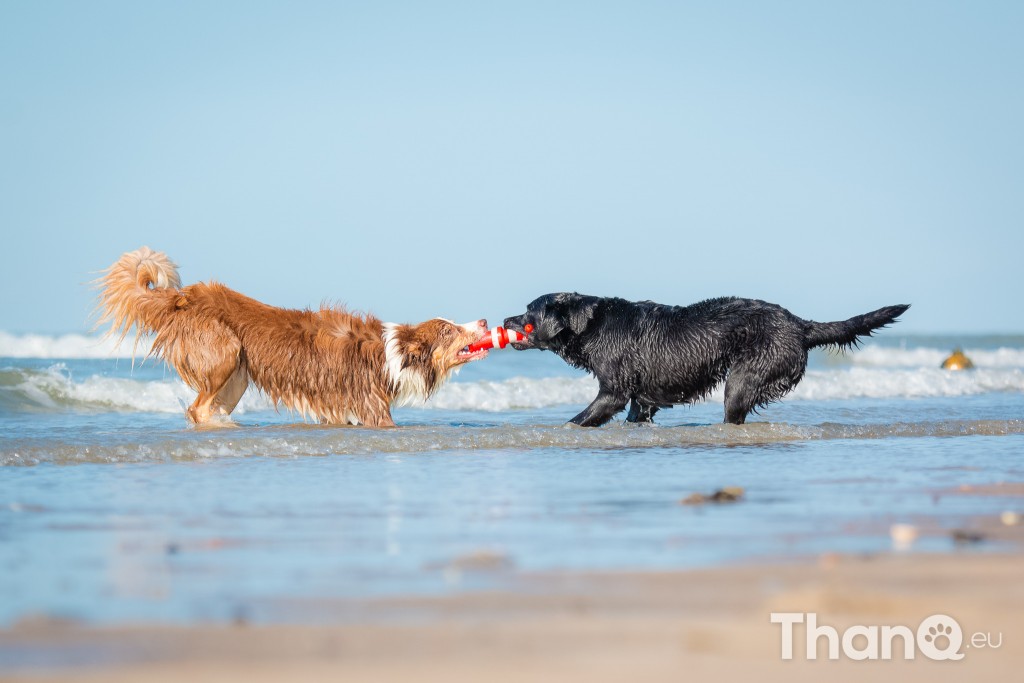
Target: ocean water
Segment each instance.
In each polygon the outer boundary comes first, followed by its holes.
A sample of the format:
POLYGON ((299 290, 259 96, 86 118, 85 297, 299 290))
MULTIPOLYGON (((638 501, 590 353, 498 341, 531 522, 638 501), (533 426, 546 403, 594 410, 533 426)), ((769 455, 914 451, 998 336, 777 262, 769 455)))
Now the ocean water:
POLYGON ((400 429, 327 428, 278 410, 253 389, 243 398, 233 424, 210 430, 188 427, 182 411, 194 396, 162 362, 131 360, 131 343, 115 349, 82 334, 51 337, 0 333, 0 596, 0 626, 40 616, 104 623, 134 621, 310 620, 329 599, 514 588, 521 575, 544 571, 670 569, 835 552, 891 551, 890 525, 917 524, 921 536, 906 552, 983 552, 1000 549, 991 541, 966 549, 953 543, 949 531, 1024 505, 1021 497, 960 495, 960 486, 1024 481, 1024 337, 905 337, 888 331, 858 350, 841 356, 815 352, 804 380, 784 401, 766 408, 744 426, 722 425, 721 392, 704 403, 660 412, 657 425, 624 425, 620 419, 598 430, 564 426, 596 393, 596 381, 546 352, 503 350, 467 367, 426 405, 395 410, 400 429), (727 486, 744 487, 745 497, 734 504, 683 506, 682 498, 727 486), (941 360, 959 345, 978 367, 965 373, 939 370, 941 360))

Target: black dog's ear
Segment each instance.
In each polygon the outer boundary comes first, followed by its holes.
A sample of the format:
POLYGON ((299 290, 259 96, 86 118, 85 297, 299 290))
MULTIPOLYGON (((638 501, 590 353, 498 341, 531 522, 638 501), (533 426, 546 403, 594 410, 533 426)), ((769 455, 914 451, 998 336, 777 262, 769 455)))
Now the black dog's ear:
POLYGON ((545 315, 541 323, 538 327, 537 333, 545 340, 552 340, 566 329, 567 322, 562 315, 553 315, 549 314, 545 315))
POLYGON ((568 313, 568 326, 574 334, 579 334, 583 332, 593 318, 598 304, 596 300, 592 301, 581 301, 578 305, 571 308, 568 313))

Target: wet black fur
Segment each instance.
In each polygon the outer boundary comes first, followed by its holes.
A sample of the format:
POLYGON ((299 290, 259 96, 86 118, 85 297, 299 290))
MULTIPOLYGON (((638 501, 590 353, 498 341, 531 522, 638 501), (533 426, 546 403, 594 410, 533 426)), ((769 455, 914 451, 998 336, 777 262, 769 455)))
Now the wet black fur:
POLYGON ((533 348, 551 350, 571 365, 591 372, 599 381, 599 393, 592 403, 570 422, 585 426, 598 426, 607 422, 631 401, 627 422, 649 422, 660 408, 700 401, 725 380, 725 422, 742 424, 751 411, 782 398, 803 378, 809 348, 827 346, 842 349, 856 346, 861 338, 891 323, 910 307, 905 305, 890 306, 840 322, 820 323, 801 319, 780 306, 758 300, 730 297, 711 299, 684 307, 558 292, 539 297, 528 305, 527 313, 504 320, 504 327, 522 332, 526 323, 535 326, 526 343, 513 345, 520 349, 533 348))

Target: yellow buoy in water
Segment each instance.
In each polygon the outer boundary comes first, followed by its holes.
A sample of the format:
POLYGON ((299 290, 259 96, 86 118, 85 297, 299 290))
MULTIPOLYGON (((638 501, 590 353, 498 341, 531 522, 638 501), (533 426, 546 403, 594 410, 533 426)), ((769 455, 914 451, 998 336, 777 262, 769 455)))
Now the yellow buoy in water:
POLYGON ((959 347, 952 352, 952 354, 943 361, 941 368, 947 370, 960 370, 973 369, 975 364, 964 354, 959 347))

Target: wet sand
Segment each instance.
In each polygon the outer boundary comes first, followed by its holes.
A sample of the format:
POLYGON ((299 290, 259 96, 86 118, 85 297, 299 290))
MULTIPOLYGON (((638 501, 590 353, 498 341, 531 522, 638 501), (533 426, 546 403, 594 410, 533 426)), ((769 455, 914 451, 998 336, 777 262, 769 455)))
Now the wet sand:
MULTIPOLYGON (((826 555, 804 561, 661 573, 558 574, 523 576, 518 590, 444 597, 338 601, 315 604, 316 614, 333 616, 328 625, 204 625, 181 627, 147 625, 101 629, 29 620, 0 635, 7 680, 108 682, 332 680, 523 681, 681 681, 703 676, 724 680, 859 681, 871 678, 911 681, 993 680, 1024 667, 1024 557, 1019 552, 995 553, 966 549, 943 555, 889 553, 872 557, 826 555), (781 656, 782 626, 770 622, 771 612, 816 612, 818 621, 842 632, 852 625, 906 625, 913 631, 929 616, 941 613, 955 618, 965 637, 962 661, 933 661, 915 647, 914 660, 904 660, 899 638, 894 661, 853 661, 841 649, 839 660, 828 659, 826 638, 820 638, 817 660, 806 659, 804 625, 795 625, 794 658, 785 662, 781 656), (968 647, 974 633, 983 633, 1001 647, 968 647)), ((992 522, 989 531, 1019 548, 1021 526, 1002 528, 992 522)), ((293 604, 295 615, 315 606, 293 604)), ((853 640, 853 646, 864 650, 867 640, 853 640)))

